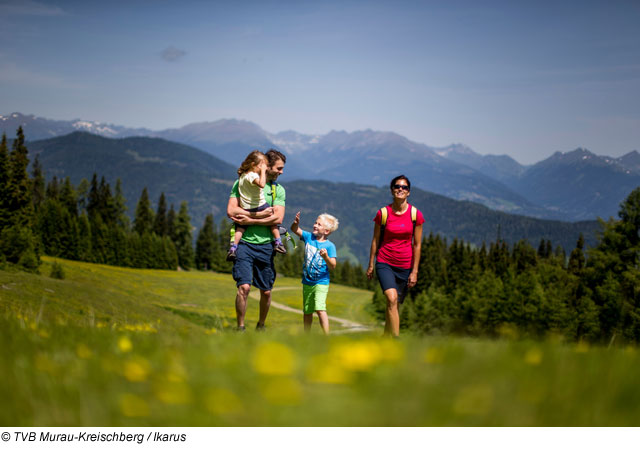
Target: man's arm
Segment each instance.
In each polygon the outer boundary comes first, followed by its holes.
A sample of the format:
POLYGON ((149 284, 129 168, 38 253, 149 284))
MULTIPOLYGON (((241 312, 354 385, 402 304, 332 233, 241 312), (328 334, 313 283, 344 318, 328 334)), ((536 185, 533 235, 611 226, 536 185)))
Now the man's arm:
POLYGON ((273 208, 270 207, 258 212, 253 213, 249 213, 245 210, 239 206, 238 199, 237 197, 230 197, 228 203, 227 209, 227 213, 228 217, 235 221, 234 217, 245 216, 257 219, 270 217, 274 214, 273 208))
POLYGON ((262 218, 254 218, 249 216, 246 211, 242 210, 244 212, 241 214, 237 214, 230 217, 232 220, 240 225, 246 226, 253 225, 260 225, 267 226, 276 225, 282 223, 284 216, 284 206, 274 206, 273 209, 274 213, 268 217, 262 218))

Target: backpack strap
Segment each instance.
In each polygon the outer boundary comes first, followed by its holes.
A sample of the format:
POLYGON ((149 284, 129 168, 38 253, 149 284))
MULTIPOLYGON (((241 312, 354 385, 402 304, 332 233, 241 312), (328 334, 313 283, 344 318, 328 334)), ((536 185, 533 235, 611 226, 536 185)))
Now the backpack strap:
POLYGON ((387 206, 385 206, 380 209, 381 218, 380 231, 378 243, 377 250, 379 250, 382 243, 387 220, 388 218, 388 210, 387 206))
POLYGON ((386 206, 380 209, 381 215, 381 226, 386 226, 386 224, 388 216, 388 210, 386 206))
MULTIPOLYGON (((378 249, 380 248, 383 238, 385 228, 388 217, 388 207, 386 206, 380 209, 381 217, 380 233, 379 238, 378 245, 378 249)), ((415 230, 417 221, 417 208, 411 204, 411 218, 413 226, 412 241, 415 234, 415 230)))
POLYGON ((417 209, 415 206, 411 205, 411 217, 413 226, 412 239, 411 243, 412 243, 413 246, 413 240, 415 236, 415 231, 417 220, 417 209))
POLYGON ((273 207, 275 204, 276 197, 277 195, 276 190, 277 192, 277 183, 273 182, 270 182, 272 198, 272 202, 271 206, 273 207))

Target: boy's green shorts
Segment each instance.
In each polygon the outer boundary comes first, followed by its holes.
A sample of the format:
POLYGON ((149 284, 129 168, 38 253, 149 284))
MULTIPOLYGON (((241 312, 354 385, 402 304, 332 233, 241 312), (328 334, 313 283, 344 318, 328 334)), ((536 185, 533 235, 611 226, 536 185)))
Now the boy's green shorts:
POLYGON ((303 314, 311 314, 316 311, 326 311, 326 300, 329 288, 329 285, 320 284, 310 285, 303 284, 303 314))

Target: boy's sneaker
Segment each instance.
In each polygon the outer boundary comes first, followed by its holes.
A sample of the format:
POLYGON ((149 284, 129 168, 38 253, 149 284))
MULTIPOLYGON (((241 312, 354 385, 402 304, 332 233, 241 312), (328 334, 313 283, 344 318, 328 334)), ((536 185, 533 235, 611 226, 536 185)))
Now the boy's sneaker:
POLYGON ((226 261, 235 261, 236 259, 236 251, 237 247, 231 247, 228 252, 226 259, 226 261))
POLYGON ((285 246, 281 243, 276 245, 275 246, 275 251, 282 254, 286 254, 287 252, 287 250, 285 246))
POLYGON ((264 332, 266 330, 264 322, 263 324, 262 324, 258 322, 256 326, 256 331, 260 332, 264 332))

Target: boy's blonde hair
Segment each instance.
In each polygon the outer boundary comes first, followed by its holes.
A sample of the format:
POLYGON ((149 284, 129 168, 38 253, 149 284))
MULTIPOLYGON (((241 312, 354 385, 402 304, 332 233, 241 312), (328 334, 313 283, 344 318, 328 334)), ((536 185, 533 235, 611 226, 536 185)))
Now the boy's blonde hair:
POLYGON ((260 150, 255 150, 249 153, 237 171, 239 177, 240 176, 251 171, 263 160, 267 163, 267 158, 260 150))
POLYGON ((330 232, 333 232, 337 230, 339 225, 339 220, 335 217, 329 214, 325 213, 322 214, 318 216, 318 218, 321 222, 322 221, 330 232))

